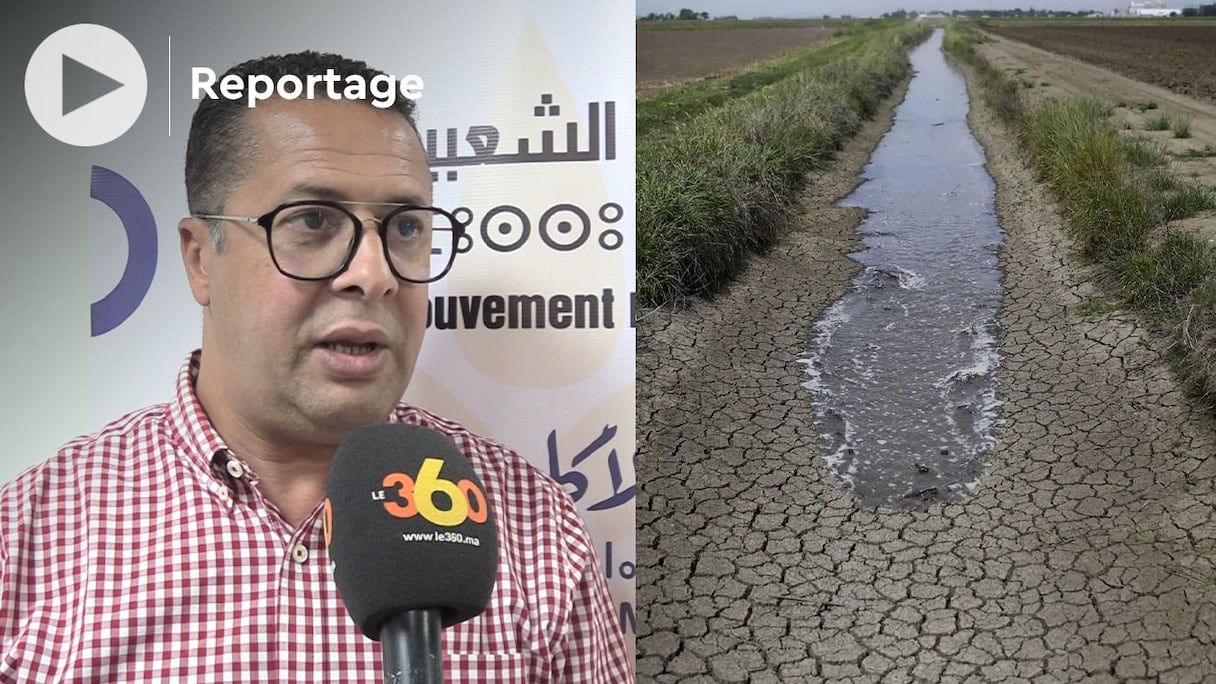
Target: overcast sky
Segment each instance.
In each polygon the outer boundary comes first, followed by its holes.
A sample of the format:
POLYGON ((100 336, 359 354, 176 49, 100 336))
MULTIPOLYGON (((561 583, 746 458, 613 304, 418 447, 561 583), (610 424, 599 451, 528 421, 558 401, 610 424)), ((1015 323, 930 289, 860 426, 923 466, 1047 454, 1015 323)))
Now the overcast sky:
MULTIPOLYGON (((840 0, 636 0, 637 15, 643 16, 651 12, 667 12, 678 13, 681 8, 707 12, 713 17, 731 15, 741 18, 770 17, 820 17, 824 15, 839 16, 847 13, 855 17, 874 16, 901 9, 923 11, 965 9, 1020 9, 1095 10, 1106 12, 1116 8, 1126 10, 1128 2, 1114 0, 840 0)), ((1180 7, 1197 4, 1183 0, 1167 0, 1167 6, 1180 7)))

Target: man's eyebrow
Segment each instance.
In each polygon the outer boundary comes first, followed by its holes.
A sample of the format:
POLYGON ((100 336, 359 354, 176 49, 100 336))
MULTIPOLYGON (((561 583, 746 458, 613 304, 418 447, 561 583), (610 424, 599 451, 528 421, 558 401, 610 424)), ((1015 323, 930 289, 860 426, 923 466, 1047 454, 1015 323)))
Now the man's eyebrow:
POLYGON ((381 200, 389 203, 398 204, 419 205, 423 205, 427 204, 423 197, 409 194, 400 194, 398 195, 394 195, 386 200, 381 200))
POLYGON ((288 197, 300 199, 317 199, 335 201, 347 200, 348 198, 344 193, 339 191, 334 188, 326 186, 306 184, 298 184, 291 187, 286 193, 288 197))
POLYGON ((299 184, 291 187, 287 192, 287 196, 294 199, 315 199, 333 201, 419 205, 427 204, 422 196, 406 193, 393 195, 387 198, 353 198, 344 192, 328 186, 307 184, 299 184))

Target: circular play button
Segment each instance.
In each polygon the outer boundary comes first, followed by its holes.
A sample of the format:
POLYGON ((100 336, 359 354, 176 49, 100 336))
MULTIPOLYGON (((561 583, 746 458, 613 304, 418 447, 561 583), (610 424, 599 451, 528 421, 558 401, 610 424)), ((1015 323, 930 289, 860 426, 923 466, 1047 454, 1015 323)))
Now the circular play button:
POLYGON ((112 141, 127 131, 138 118, 143 108, 147 91, 147 78, 143 62, 134 46, 121 34, 105 26, 83 23, 60 28, 42 41, 29 60, 25 77, 25 93, 28 106, 35 120, 48 134, 65 143, 82 147, 92 147, 112 141))

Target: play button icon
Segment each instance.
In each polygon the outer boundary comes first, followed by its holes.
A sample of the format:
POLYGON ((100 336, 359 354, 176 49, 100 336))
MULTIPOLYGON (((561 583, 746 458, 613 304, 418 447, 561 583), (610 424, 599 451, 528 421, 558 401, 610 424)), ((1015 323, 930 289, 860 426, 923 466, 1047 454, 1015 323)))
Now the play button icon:
POLYGON ((62 58, 62 110, 61 115, 65 115, 123 86, 123 84, 95 70, 65 54, 62 58))
POLYGON ((116 31, 96 24, 77 24, 57 30, 41 43, 31 57, 26 69, 25 92, 28 106, 33 117, 48 134, 65 143, 83 147, 97 146, 112 141, 127 131, 139 117, 146 99, 147 79, 143 63, 135 47, 116 31))

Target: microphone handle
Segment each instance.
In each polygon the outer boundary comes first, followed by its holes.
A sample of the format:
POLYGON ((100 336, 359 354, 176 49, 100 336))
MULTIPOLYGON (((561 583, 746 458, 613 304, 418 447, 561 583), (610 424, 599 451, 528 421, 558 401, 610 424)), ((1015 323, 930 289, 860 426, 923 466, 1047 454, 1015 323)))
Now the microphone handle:
POLYGON ((440 645, 441 617, 438 609, 408 611, 384 620, 381 627, 381 637, 384 684, 444 684, 440 645))

